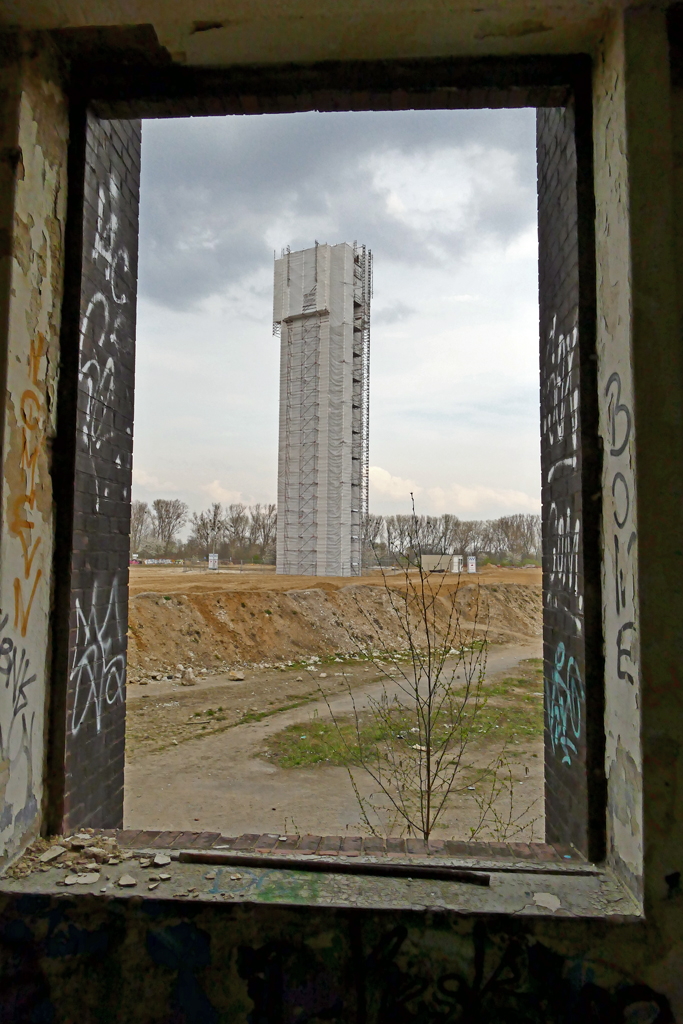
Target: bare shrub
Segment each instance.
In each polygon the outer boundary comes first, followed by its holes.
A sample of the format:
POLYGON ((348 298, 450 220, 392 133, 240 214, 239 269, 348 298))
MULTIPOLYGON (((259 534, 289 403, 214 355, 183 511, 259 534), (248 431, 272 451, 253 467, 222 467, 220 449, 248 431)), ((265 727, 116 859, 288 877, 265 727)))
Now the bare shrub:
POLYGON ((483 714, 488 699, 484 688, 488 646, 488 624, 480 615, 480 593, 477 589, 473 619, 465 623, 457 601, 459 586, 445 587, 446 575, 423 570, 420 543, 420 523, 413 511, 412 524, 402 524, 413 560, 404 567, 402 588, 384 576, 384 589, 402 636, 401 650, 387 650, 379 624, 359 601, 355 601, 366 626, 362 635, 349 634, 360 654, 379 670, 383 678, 380 696, 358 699, 348 683, 348 692, 353 710, 351 731, 341 716, 336 716, 325 693, 321 690, 344 750, 344 760, 366 829, 376 835, 381 831, 421 836, 427 841, 456 797, 471 797, 477 809, 477 824, 470 827, 470 836, 510 839, 528 825, 529 805, 518 815, 513 805, 511 764, 504 748, 483 764, 471 747, 486 737, 489 727, 483 714), (362 796, 356 775, 365 771, 377 786, 383 806, 379 807, 376 796, 362 796))

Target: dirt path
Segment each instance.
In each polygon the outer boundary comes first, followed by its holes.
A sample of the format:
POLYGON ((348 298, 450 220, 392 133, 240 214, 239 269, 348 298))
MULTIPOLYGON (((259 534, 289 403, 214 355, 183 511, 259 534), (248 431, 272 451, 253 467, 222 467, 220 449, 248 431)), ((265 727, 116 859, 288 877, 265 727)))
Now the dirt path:
MULTIPOLYGON (((183 691, 171 680, 157 682, 154 697, 136 697, 137 706, 147 702, 150 709, 137 712, 150 739, 131 744, 126 770, 124 827, 171 830, 215 830, 232 836, 246 832, 271 833, 358 834, 362 829, 357 803, 345 769, 327 766, 283 770, 259 756, 269 735, 294 723, 307 723, 315 716, 329 715, 325 703, 315 698, 317 679, 292 677, 293 669, 282 673, 273 669, 251 674, 245 681, 230 683, 223 677, 203 680, 198 687, 183 691), (227 709, 227 701, 238 702, 240 714, 250 710, 249 699, 256 699, 253 715, 261 714, 270 688, 281 690, 292 686, 292 700, 306 700, 302 706, 275 712, 254 721, 232 725, 236 708, 227 709), (177 734, 182 736, 181 718, 186 729, 205 729, 204 737, 175 741, 167 749, 146 753, 143 746, 160 742, 159 727, 154 728, 154 710, 161 709, 160 719, 177 711, 177 734), (222 723, 216 721, 219 698, 226 701, 222 723), (206 713, 210 701, 212 716, 206 713)), ((539 639, 489 651, 487 680, 510 672, 525 659, 538 657, 542 651, 539 639)), ((525 804, 543 796, 542 737, 534 741, 532 756, 527 761, 528 775, 521 766, 514 785, 523 785, 525 804)), ((454 810, 441 835, 466 837, 474 817, 473 808, 464 800, 454 810)), ((337 713, 349 710, 349 698, 342 693, 344 679, 330 670, 344 667, 333 663, 325 668, 333 708, 337 713)), ((381 687, 376 670, 364 676, 368 665, 358 664, 350 667, 354 688, 366 684, 359 691, 377 695, 381 687)), ((536 839, 542 830, 542 823, 536 823, 536 839)), ((133 717, 137 708, 130 701, 133 717)))

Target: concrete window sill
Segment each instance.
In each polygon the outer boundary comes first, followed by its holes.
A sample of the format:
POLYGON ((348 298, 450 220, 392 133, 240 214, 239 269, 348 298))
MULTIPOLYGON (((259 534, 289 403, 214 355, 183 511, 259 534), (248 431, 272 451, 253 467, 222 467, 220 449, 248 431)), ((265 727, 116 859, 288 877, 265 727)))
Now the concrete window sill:
POLYGON ((43 864, 38 868, 30 850, 0 878, 0 892, 48 895, 68 899, 86 895, 100 899, 173 900, 219 903, 261 903, 299 906, 510 915, 527 917, 614 918, 629 921, 643 919, 642 909, 627 889, 610 871, 543 844, 475 844, 425 844, 412 840, 414 852, 390 854, 376 846, 381 841, 330 837, 318 843, 318 853, 300 849, 308 837, 247 836, 229 839, 214 833, 99 832, 92 835, 93 844, 106 835, 117 842, 116 864, 104 863, 82 871, 83 879, 67 885, 65 867, 43 864), (395 863, 436 867, 462 867, 489 875, 488 887, 461 881, 338 873, 332 868, 323 874, 302 869, 309 857, 330 856, 320 845, 334 846, 338 839, 337 864, 385 864, 388 872, 395 863), (291 853, 282 856, 282 866, 239 866, 180 862, 181 851, 247 852, 272 857, 278 845, 285 848, 288 842, 291 853), (171 860, 160 868, 152 862, 157 853, 171 860), (447 850, 449 846, 466 848, 467 854, 447 850), (120 885, 125 876, 135 884, 120 885), (362 847, 376 845, 373 852, 362 847))

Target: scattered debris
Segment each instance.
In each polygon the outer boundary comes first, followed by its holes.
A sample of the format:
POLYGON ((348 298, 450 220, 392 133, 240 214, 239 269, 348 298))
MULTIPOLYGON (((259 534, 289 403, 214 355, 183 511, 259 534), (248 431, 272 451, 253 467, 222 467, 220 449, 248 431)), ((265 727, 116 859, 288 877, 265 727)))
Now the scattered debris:
POLYGON ((169 855, 161 853, 157 853, 153 859, 153 863, 155 867, 161 867, 166 866, 171 863, 171 858, 169 855))
POLYGON ((245 673, 237 670, 234 670, 228 673, 228 679, 232 681, 245 681, 245 673))
POLYGON ((132 875, 126 874, 120 877, 117 884, 121 887, 133 887, 137 885, 137 881, 132 875))

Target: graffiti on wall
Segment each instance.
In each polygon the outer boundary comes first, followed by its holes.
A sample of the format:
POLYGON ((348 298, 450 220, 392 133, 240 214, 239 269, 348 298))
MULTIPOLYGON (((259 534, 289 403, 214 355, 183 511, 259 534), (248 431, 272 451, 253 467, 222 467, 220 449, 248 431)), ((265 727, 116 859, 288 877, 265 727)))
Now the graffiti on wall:
POLYGON ((0 830, 29 823, 37 816, 38 804, 34 789, 33 768, 36 722, 35 706, 31 707, 31 695, 38 676, 31 666, 27 637, 29 633, 40 583, 44 579, 42 517, 39 502, 45 483, 42 473, 45 463, 48 415, 46 395, 47 344, 44 334, 37 332, 30 342, 27 359, 19 361, 12 384, 12 391, 17 397, 16 437, 10 448, 5 468, 8 547, 8 563, 18 568, 13 574, 11 592, 12 612, 0 610, 0 693, 2 697, 3 713, 0 719, 0 830))
POLYGON ((97 733, 101 732, 103 712, 107 705, 125 701, 126 655, 117 651, 118 641, 126 627, 121 621, 118 582, 116 578, 113 585, 101 601, 100 589, 96 581, 87 605, 82 606, 80 597, 76 599, 77 633, 70 676, 74 689, 73 708, 71 718, 71 732, 76 736, 90 711, 94 716, 97 733))
MULTIPOLYGON (((84 448, 87 453, 95 486, 95 511, 100 513, 102 499, 109 497, 110 487, 108 480, 98 470, 97 459, 108 459, 107 445, 115 438, 114 421, 116 397, 116 359, 120 346, 120 333, 128 327, 120 309, 130 302, 124 279, 131 266, 128 250, 119 239, 121 188, 117 175, 110 172, 105 182, 99 182, 96 229, 91 253, 93 265, 98 268, 102 289, 96 290, 87 303, 80 325, 80 354, 79 383, 86 396, 85 409, 80 426, 84 448)), ((115 452, 111 461, 119 470, 125 469, 120 452, 115 452)), ((128 498, 128 485, 123 483, 124 498, 128 498)))
POLYGON ((42 802, 46 658, 48 648, 53 531, 53 505, 49 447, 56 427, 55 395, 62 296, 61 268, 66 209, 67 105, 54 91, 47 90, 37 68, 26 66, 17 98, 17 152, 22 155, 14 180, 13 224, 9 231, 9 268, 5 377, 0 524, 0 821, 0 855, 11 853, 38 824, 42 802))
POLYGON ((132 454, 140 135, 138 121, 101 120, 89 112, 86 129, 86 160, 79 332, 75 474, 69 636, 65 750, 66 762, 64 827, 118 827, 122 826, 127 625, 127 597, 132 454))
POLYGON ((617 622, 615 645, 616 668, 618 678, 633 685, 635 681, 634 646, 636 625, 634 619, 635 593, 634 552, 637 536, 633 525, 633 482, 619 466, 619 458, 626 453, 627 459, 632 430, 632 417, 629 405, 624 401, 620 374, 615 371, 610 375, 604 390, 607 414, 608 456, 606 463, 613 502, 611 532, 613 559, 613 581, 612 599, 617 622))
POLYGON ((581 516, 576 504, 577 489, 573 485, 580 473, 579 424, 578 329, 576 325, 566 333, 559 331, 555 314, 547 339, 542 405, 542 433, 544 454, 545 520, 547 546, 545 607, 556 614, 551 620, 552 662, 545 669, 545 711, 551 751, 570 768, 578 756, 585 715, 585 696, 578 650, 573 649, 583 636, 583 596, 581 586, 581 516))
POLYGON ((549 363, 546 373, 544 390, 547 397, 542 414, 542 435, 547 445, 553 448, 557 445, 564 445, 565 449, 559 458, 554 459, 546 471, 547 482, 564 468, 576 470, 578 451, 579 391, 574 366, 577 355, 578 331, 577 325, 567 334, 557 332, 557 315, 554 314, 549 334, 547 351, 549 363))
POLYGON ((35 535, 36 519, 36 505, 40 459, 44 455, 47 429, 47 417, 43 360, 46 349, 45 337, 39 332, 35 339, 31 339, 27 374, 20 399, 19 410, 21 438, 20 477, 22 485, 19 493, 10 494, 9 502, 10 506, 8 527, 10 536, 17 539, 21 548, 21 559, 23 572, 15 577, 13 585, 14 595, 14 627, 24 638, 27 633, 36 591, 43 572, 38 555, 42 538, 35 535))
POLYGON ((29 707, 30 689, 36 682, 37 676, 32 669, 26 647, 17 645, 9 629, 9 613, 3 614, 0 607, 0 690, 9 700, 9 715, 5 714, 0 722, 0 793, 4 798, 11 776, 22 779, 25 789, 18 813, 14 814, 13 805, 3 800, 0 810, 0 831, 14 822, 19 825, 34 819, 38 809, 37 802, 34 792, 32 771, 35 718, 35 711, 29 707))
MULTIPOLYGON (((79 389, 84 396, 83 410, 79 420, 80 450, 86 454, 94 493, 93 513, 104 516, 108 510, 103 502, 129 498, 130 460, 116 448, 117 358, 121 345, 121 334, 128 326, 120 310, 130 302, 124 277, 130 266, 129 250, 120 240, 121 184, 113 171, 97 186, 97 218, 91 251, 92 265, 96 270, 99 286, 87 300, 80 324, 80 344, 79 389), (122 481, 116 481, 116 474, 121 473, 122 481)), ((77 736, 86 722, 93 723, 97 734, 101 734, 106 707, 125 700, 126 657, 118 642, 128 626, 122 619, 119 601, 119 579, 115 573, 113 579, 105 585, 96 578, 89 590, 75 597, 76 642, 72 649, 70 676, 72 699, 69 727, 73 736, 77 736)))
POLYGON ((562 762, 568 765, 572 765, 572 756, 576 757, 578 753, 577 743, 579 742, 583 725, 583 712, 585 701, 585 693, 578 664, 575 658, 566 654, 564 643, 560 642, 556 646, 553 671, 544 679, 546 713, 551 744, 553 753, 560 752, 562 762))

